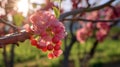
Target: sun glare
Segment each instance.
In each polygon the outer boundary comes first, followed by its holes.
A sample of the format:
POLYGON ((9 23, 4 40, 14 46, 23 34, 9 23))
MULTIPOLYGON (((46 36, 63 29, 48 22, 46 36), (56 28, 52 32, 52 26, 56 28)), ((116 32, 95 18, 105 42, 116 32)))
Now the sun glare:
POLYGON ((17 11, 20 12, 22 12, 24 16, 26 16, 29 8, 28 4, 29 6, 28 1, 29 0, 20 0, 17 2, 17 6, 15 7, 17 7, 17 11))

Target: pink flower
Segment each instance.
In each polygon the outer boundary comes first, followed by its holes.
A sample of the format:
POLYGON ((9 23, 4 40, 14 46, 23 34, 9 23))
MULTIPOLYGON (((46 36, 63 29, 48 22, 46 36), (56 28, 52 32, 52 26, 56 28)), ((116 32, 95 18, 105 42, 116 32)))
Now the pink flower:
POLYGON ((96 26, 99 30, 96 32, 96 39, 100 42, 102 42, 104 40, 108 33, 110 29, 110 27, 108 23, 98 22, 96 26))
POLYGON ((96 34, 96 39, 100 42, 102 42, 104 40, 108 33, 110 29, 110 27, 108 23, 106 23, 98 22, 97 25, 98 30, 99 29, 96 34))
POLYGON ((97 26, 98 29, 103 29, 107 31, 109 31, 110 27, 109 28, 109 23, 98 22, 96 26, 97 26))
POLYGON ((64 52, 62 50, 54 50, 53 53, 55 57, 61 56, 60 55, 64 52))
POLYGON ((26 32, 31 32, 31 29, 29 24, 26 24, 22 27, 25 28, 26 32))
POLYGON ((85 25, 84 26, 84 27, 78 30, 77 31, 76 36, 77 40, 81 43, 84 43, 88 37, 92 36, 93 28, 93 24, 90 22, 89 22, 85 25))
POLYGON ((81 43, 84 43, 88 37, 87 32, 84 27, 83 29, 82 27, 82 29, 77 30, 76 35, 77 40, 81 43))
POLYGON ((92 36, 93 29, 94 27, 93 28, 93 23, 92 22, 88 22, 85 27, 87 32, 88 37, 89 36, 92 36))
POLYGON ((53 59, 55 57, 53 53, 48 53, 48 57, 49 59, 53 59))
POLYGON ((88 22, 86 25, 86 28, 91 29, 93 29, 93 23, 92 22, 88 22))
MULTIPOLYGON (((62 38, 63 39, 64 38, 66 34, 65 33, 65 28, 63 24, 57 19, 56 18, 54 15, 47 11, 39 11, 35 12, 32 16, 31 14, 30 20, 32 24, 33 28, 31 29, 34 33, 34 34, 39 36, 38 45, 37 46, 38 48, 43 50, 44 51, 45 50, 46 51, 48 45, 51 44, 51 47, 53 45, 54 46, 60 42, 62 38)), ((53 58, 53 54, 51 53, 47 56, 53 58)), ((61 54, 56 55, 58 56, 61 54)))
POLYGON ((96 20, 99 16, 99 12, 98 11, 95 11, 91 12, 85 16, 88 16, 86 17, 87 19, 96 20))
POLYGON ((96 32, 96 39, 100 42, 102 42, 105 38, 107 35, 107 33, 102 30, 100 30, 96 32))
POLYGON ((62 23, 57 20, 54 15, 53 15, 46 11, 39 11, 37 12, 30 17, 30 19, 33 24, 33 29, 34 33, 40 35, 44 40, 44 36, 46 38, 45 36, 47 36, 49 42, 50 41, 52 38, 53 37, 57 34, 59 34, 59 39, 60 39, 64 38, 65 34, 65 28, 62 23), (50 37, 51 39, 49 39, 50 37))

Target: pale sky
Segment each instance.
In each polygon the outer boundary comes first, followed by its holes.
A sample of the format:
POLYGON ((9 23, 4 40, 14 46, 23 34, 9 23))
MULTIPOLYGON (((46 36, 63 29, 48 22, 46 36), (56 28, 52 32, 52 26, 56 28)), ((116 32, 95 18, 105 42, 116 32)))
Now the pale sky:
MULTIPOLYGON (((19 7, 18 11, 23 12, 24 12, 25 16, 27 14, 28 10, 28 2, 27 4, 28 0, 20 0, 19 4, 18 2, 18 7, 19 7)), ((70 10, 72 6, 71 2, 69 1, 71 0, 63 0, 62 4, 61 5, 62 9, 63 7, 65 11, 70 11, 70 10)), ((110 0, 89 0, 91 4, 92 4, 97 1, 99 1, 97 5, 100 5, 107 2, 108 1, 110 0)), ((32 2, 40 4, 45 3, 45 0, 30 0, 30 2, 31 2, 34 3, 32 2)), ((86 6, 85 0, 82 0, 82 5, 85 6, 86 6)), ((120 0, 116 0, 116 1, 120 1, 120 0)), ((39 7, 38 6, 38 8, 39 8, 39 7)))

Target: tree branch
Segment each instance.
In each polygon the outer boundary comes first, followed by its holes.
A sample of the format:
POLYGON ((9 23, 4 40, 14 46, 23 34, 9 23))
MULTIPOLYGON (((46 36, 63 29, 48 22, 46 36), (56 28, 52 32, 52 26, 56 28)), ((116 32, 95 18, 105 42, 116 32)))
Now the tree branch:
MULTIPOLYGON (((18 42, 19 40, 21 42, 27 40, 25 39, 29 39, 32 34, 28 33, 30 32, 23 31, 18 32, 20 33, 16 33, 5 35, 7 36, 0 37, 0 47, 3 47, 3 45, 12 44, 14 44, 18 42)), ((68 12, 61 14, 59 20, 61 21, 66 17, 71 15, 75 15, 79 13, 86 12, 95 11, 93 10, 98 10, 105 7, 106 6, 110 5, 114 0, 112 0, 100 6, 89 8, 78 9, 68 12)), ((1 18, 0 21, 1 21, 10 26, 14 28, 16 28, 16 26, 14 26, 8 23, 7 24, 5 20, 4 22, 1 18)))
POLYGON ((4 20, 5 19, 0 18, 1 23, 3 23, 11 27, 16 30, 18 30, 18 27, 10 23, 6 23, 8 22, 4 20))
POLYGON ((120 18, 109 20, 96 20, 86 19, 80 18, 76 18, 72 19, 74 18, 70 19, 72 18, 68 19, 70 18, 66 18, 62 20, 65 21, 83 21, 96 23, 97 22, 115 22, 120 21, 120 18))
POLYGON ((88 6, 86 7, 90 7, 91 5, 89 2, 89 0, 86 0, 86 2, 88 6))
POLYGON ((0 37, 0 47, 3 47, 4 45, 11 44, 15 44, 19 41, 22 42, 26 40, 27 39, 29 39, 32 34, 29 34, 31 33, 24 31, 26 30, 23 30, 18 33, 14 33, 6 35, 2 37, 0 37))
POLYGON ((102 5, 94 7, 88 8, 83 8, 74 10, 64 13, 60 15, 59 20, 61 21, 66 17, 72 15, 74 15, 85 12, 92 12, 90 11, 98 10, 110 5, 111 3, 115 1, 116 0, 111 0, 106 3, 102 5))

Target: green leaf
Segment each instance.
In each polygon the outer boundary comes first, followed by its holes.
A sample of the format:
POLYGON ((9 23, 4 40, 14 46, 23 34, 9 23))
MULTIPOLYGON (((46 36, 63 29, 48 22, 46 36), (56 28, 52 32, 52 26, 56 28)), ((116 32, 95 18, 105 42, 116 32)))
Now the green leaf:
POLYGON ((23 14, 17 13, 14 15, 13 16, 13 22, 16 24, 14 25, 21 26, 24 19, 25 18, 21 15, 23 14))
POLYGON ((35 8, 37 7, 37 4, 36 3, 32 3, 32 7, 35 8))
POLYGON ((60 14, 60 10, 58 8, 54 7, 53 8, 56 18, 59 18, 60 14))

